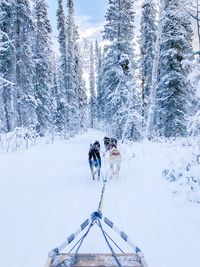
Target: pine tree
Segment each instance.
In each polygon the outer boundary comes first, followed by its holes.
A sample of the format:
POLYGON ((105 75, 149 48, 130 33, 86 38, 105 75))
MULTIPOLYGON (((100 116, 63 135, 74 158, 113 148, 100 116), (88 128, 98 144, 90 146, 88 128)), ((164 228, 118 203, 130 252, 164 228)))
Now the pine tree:
POLYGON ((99 122, 101 120, 100 113, 101 115, 101 110, 100 105, 101 107, 100 100, 102 94, 101 93, 100 78, 101 70, 102 61, 102 57, 101 46, 100 48, 98 42, 96 39, 95 46, 95 64, 96 80, 96 85, 97 97, 96 104, 97 102, 96 112, 97 112, 96 116, 99 122))
POLYGON ((1 131, 9 132, 9 131, 13 130, 16 125, 15 117, 14 119, 15 109, 13 103, 13 85, 14 79, 13 75, 15 66, 14 47, 12 42, 13 38, 12 37, 13 19, 12 15, 14 10, 14 5, 12 1, 1 1, 0 4, 0 62, 0 106, 1 106, 0 110, 0 114, 1 126, 0 124, 1 131))
POLYGON ((100 48, 97 40, 95 42, 95 49, 94 47, 95 53, 95 66, 97 78, 100 74, 101 67, 102 61, 102 57, 101 46, 100 48))
POLYGON ((78 90, 76 87, 76 75, 75 71, 76 67, 75 56, 75 50, 77 38, 76 32, 76 26, 74 20, 74 4, 73 0, 68 0, 67 3, 68 14, 67 19, 67 85, 66 89, 67 97, 69 108, 68 112, 69 116, 69 130, 70 134, 74 134, 77 132, 78 126, 78 93, 77 95, 78 90))
MULTIPOLYGON (((3 73, 0 72, 0 134, 5 128, 5 119, 4 104, 2 92, 3 90, 3 85, 4 85, 6 81, 3 77, 3 73)), ((0 27, 0 54, 2 53, 5 48, 4 49, 5 44, 5 40, 4 42, 3 39, 4 31, 3 33, 0 27)), ((1 16, 1 10, 0 12, 0 18, 1 16)))
POLYGON ((88 72, 89 74, 90 68, 90 43, 88 39, 86 38, 85 37, 82 41, 81 46, 81 50, 83 61, 83 68, 87 74, 88 72))
POLYGON ((35 127, 37 123, 36 107, 36 103, 33 84, 33 75, 34 69, 32 47, 33 25, 33 21, 32 14, 29 1, 25 0, 16 0, 13 12, 13 22, 14 32, 13 36, 15 49, 16 53, 15 56, 16 62, 15 71, 14 75, 15 75, 14 81, 16 85, 15 87, 16 93, 16 106, 18 118, 18 126, 27 127, 31 125, 35 127))
POLYGON ((77 130, 82 130, 87 128, 86 126, 85 128, 86 120, 86 115, 87 103, 86 88, 83 79, 83 59, 81 53, 79 44, 77 41, 79 38, 78 32, 76 28, 75 37, 76 35, 75 50, 75 71, 76 91, 78 104, 78 108, 77 112, 78 118, 77 122, 78 126, 77 130))
POLYGON ((186 2, 187 6, 187 8, 188 12, 191 17, 195 22, 197 30, 198 46, 198 52, 197 50, 199 62, 200 62, 200 0, 190 0, 186 2))
POLYGON ((52 63, 53 71, 53 83, 51 91, 50 100, 51 98, 52 115, 52 128, 56 131, 58 131, 57 119, 57 115, 59 100, 59 81, 58 77, 59 73, 58 69, 59 65, 58 60, 55 55, 55 57, 53 59, 53 65, 52 63))
POLYGON ((91 127, 94 128, 96 116, 96 101, 95 84, 95 69, 94 58, 94 54, 93 43, 91 43, 90 50, 90 66, 89 83, 90 101, 90 107, 91 123, 91 127))
POLYGON ((137 139, 138 137, 139 128, 134 123, 136 120, 133 115, 133 109, 137 109, 138 105, 135 91, 134 78, 134 68, 135 70, 134 54, 132 42, 134 36, 133 25, 134 23, 133 0, 109 0, 109 7, 106 16, 106 22, 104 33, 104 39, 108 40, 112 43, 107 48, 103 62, 101 72, 100 82, 104 92, 101 97, 99 102, 103 104, 101 108, 103 110, 104 118, 108 126, 108 131, 113 135, 120 139, 123 137, 128 138, 137 139), (133 131, 130 129, 137 129, 137 131, 133 131))
POLYGON ((51 43, 51 39, 50 35, 52 30, 51 27, 50 22, 47 16, 47 8, 46 4, 44 0, 35 0, 35 5, 34 12, 36 24, 35 35, 34 42, 35 40, 34 49, 34 60, 35 64, 34 79, 34 84, 35 92, 37 103, 37 111, 38 123, 37 128, 40 134, 44 134, 46 130, 50 128, 52 124, 52 108, 50 99, 52 83, 52 74, 53 76, 51 64, 52 58, 51 43))
POLYGON ((156 35, 156 39, 154 57, 153 61, 152 76, 151 87, 149 101, 149 106, 147 114, 147 120, 146 124, 145 137, 149 139, 152 139, 155 133, 155 117, 156 109, 155 111, 156 105, 156 95, 158 84, 159 61, 160 57, 160 51, 162 35, 162 26, 164 7, 164 1, 166 0, 161 0, 159 1, 158 20, 158 25, 156 35))
POLYGON ((187 79, 188 73, 188 69, 183 66, 184 61, 192 52, 192 31, 191 22, 189 16, 183 7, 185 3, 185 0, 165 0, 163 23, 163 34, 161 46, 159 72, 159 81, 157 93, 156 118, 156 124, 159 135, 167 137, 178 136, 182 136, 186 134, 186 115, 189 115, 191 102, 191 87, 187 79))
POLYGON ((67 35, 66 22, 63 5, 63 0, 58 0, 57 20, 58 38, 59 47, 60 55, 60 65, 58 77, 58 99, 57 106, 56 119, 55 117, 56 124, 58 131, 67 131, 69 122, 68 106, 67 91, 68 80, 67 73, 67 35))
POLYGON ((142 6, 142 11, 141 26, 140 33, 141 31, 140 42, 140 51, 141 57, 140 61, 141 69, 142 91, 143 108, 144 116, 146 119, 147 108, 149 101, 151 82, 152 84, 152 74, 153 64, 156 35, 156 15, 155 4, 153 0, 144 0, 142 6))

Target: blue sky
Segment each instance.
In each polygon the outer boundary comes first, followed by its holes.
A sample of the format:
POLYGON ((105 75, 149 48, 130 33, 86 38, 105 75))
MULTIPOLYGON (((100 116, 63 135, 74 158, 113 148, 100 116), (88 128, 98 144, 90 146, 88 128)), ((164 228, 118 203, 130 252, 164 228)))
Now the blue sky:
MULTIPOLYGON (((105 15, 107 7, 108 0, 74 0, 75 7, 76 23, 78 24, 81 37, 86 37, 94 39, 96 38, 100 39, 100 33, 103 23, 104 25, 105 19, 105 15)), ((47 0, 47 3, 49 7, 48 14, 51 21, 52 26, 54 34, 55 35, 57 35, 56 24, 56 16, 57 4, 57 0, 47 0)), ((66 12, 66 0, 64 0, 64 8, 66 12)))
MULTIPOLYGON (((105 15, 108 5, 108 0, 74 0, 75 7, 76 23, 79 27, 79 33, 81 37, 86 37, 92 40, 97 40, 101 41, 101 32, 103 28, 105 21, 105 15)), ((54 37, 58 36, 57 35, 56 23, 57 23, 56 13, 57 7, 57 0, 46 0, 49 7, 48 12, 49 17, 53 30, 54 37)), ((139 29, 140 20, 141 12, 141 8, 140 8, 142 0, 137 0, 134 5, 134 11, 136 12, 135 17, 135 32, 137 36, 139 29)), ((66 12, 66 4, 67 0, 64 0, 64 8, 66 12)), ((197 46, 196 41, 196 36, 195 36, 194 44, 195 48, 197 46)), ((196 34, 196 29, 194 26, 194 30, 196 34)))
MULTIPOLYGON (((101 42, 102 41, 101 32, 105 23, 105 17, 106 11, 108 7, 108 0, 74 0, 76 20, 76 23, 79 27, 79 33, 81 38, 86 37, 93 41, 97 39, 101 42)), ((49 7, 48 12, 49 17, 53 30, 54 36, 57 36, 56 22, 57 20, 56 15, 57 5, 57 0, 46 0, 49 7)), ((135 33, 138 34, 139 26, 141 11, 141 0, 137 0, 134 5, 134 9, 136 13, 135 18, 135 24, 136 26, 135 33)), ((63 0, 64 2, 64 8, 66 12, 66 4, 67 0, 63 0)))

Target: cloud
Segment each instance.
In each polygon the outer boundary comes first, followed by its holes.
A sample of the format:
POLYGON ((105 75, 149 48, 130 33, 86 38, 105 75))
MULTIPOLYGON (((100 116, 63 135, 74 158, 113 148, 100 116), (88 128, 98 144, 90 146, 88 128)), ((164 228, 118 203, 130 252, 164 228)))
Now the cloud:
MULTIPOLYGON (((102 32, 104 28, 105 20, 103 20, 100 22, 96 22, 94 16, 86 15, 77 15, 75 19, 76 23, 79 27, 79 34, 81 38, 87 38, 91 40, 92 41, 97 40, 101 43, 103 42, 102 37, 102 32)), ((141 0, 136 0, 133 7, 134 11, 136 12, 135 17, 135 31, 136 35, 137 35, 139 31, 139 27, 141 15, 141 0)))
POLYGON ((103 30, 104 22, 98 22, 98 23, 93 21, 91 16, 86 15, 76 16, 76 24, 77 24, 79 29, 78 29, 80 37, 81 38, 87 38, 91 40, 92 41, 96 40, 101 41, 102 41, 102 36, 101 31, 103 30))

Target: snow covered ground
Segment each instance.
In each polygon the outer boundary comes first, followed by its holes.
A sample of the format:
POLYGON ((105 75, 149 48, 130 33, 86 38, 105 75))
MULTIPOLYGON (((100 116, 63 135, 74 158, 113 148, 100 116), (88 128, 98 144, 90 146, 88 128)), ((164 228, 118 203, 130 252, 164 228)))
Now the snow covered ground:
MULTIPOLYGON (((72 139, 57 142, 52 145, 42 145, 31 148, 27 151, 5 154, 0 154, 0 162, 1 166, 0 177, 0 267, 42 267, 50 250, 59 245, 72 233, 76 231, 81 223, 89 217, 91 213, 97 209, 101 192, 102 182, 92 181, 89 169, 87 156, 90 143, 99 139, 103 148, 103 133, 91 130, 72 139)), ((179 153, 174 148, 170 148, 169 144, 144 142, 119 145, 123 158, 121 171, 119 180, 108 180, 103 205, 103 214, 113 221, 120 229, 127 233, 132 241, 141 248, 147 261, 148 267, 200 267, 200 262, 200 205, 190 202, 185 198, 171 194, 171 186, 162 175, 162 171, 168 166, 171 160, 179 157, 179 153)), ((97 228, 94 227, 83 245, 81 252, 109 252, 97 228)), ((102 172, 104 176, 109 172, 107 155, 103 160, 102 172)), ((113 235, 125 251, 130 251, 122 241, 113 235)))

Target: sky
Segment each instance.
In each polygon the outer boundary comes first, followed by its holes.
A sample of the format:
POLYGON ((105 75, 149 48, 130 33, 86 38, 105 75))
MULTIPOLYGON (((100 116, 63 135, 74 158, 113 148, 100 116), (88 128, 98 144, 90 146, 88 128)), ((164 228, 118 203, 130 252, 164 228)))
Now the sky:
MULTIPOLYGON (((93 39, 100 39, 101 35, 100 33, 102 29, 103 25, 105 21, 105 15, 107 7, 108 0, 74 0, 75 7, 76 23, 79 27, 79 33, 81 37, 87 37, 93 39)), ((57 34, 56 25, 56 20, 57 0, 47 0, 47 3, 49 7, 49 18, 51 21, 54 34, 55 35, 57 34)), ((65 6, 64 7, 66 12, 66 0, 64 0, 64 2, 65 6)))
MULTIPOLYGON (((74 0, 75 7, 76 23, 79 27, 79 31, 80 37, 84 38, 88 38, 92 40, 96 40, 102 41, 101 34, 102 29, 103 31, 103 26, 105 22, 105 16, 108 5, 108 0, 74 0)), ((47 3, 49 7, 49 13, 48 11, 50 21, 51 21, 54 36, 58 35, 57 34, 56 23, 57 19, 56 16, 57 4, 57 0, 47 0, 47 3)), ((140 17, 140 10, 141 0, 137 0, 135 4, 135 9, 136 13, 135 20, 136 24, 139 25, 140 17)), ((64 0, 64 6, 66 12, 66 0, 64 0)), ((137 30, 136 28, 136 32, 137 34, 137 30)))
MULTIPOLYGON (((105 17, 106 11, 108 7, 108 0, 74 0, 75 10, 75 21, 79 28, 79 34, 81 38, 88 38, 92 41, 98 40, 101 44, 102 40, 102 36, 101 32, 105 23, 105 17)), ((57 20, 56 16, 57 4, 58 0, 46 0, 48 7, 48 15, 52 25, 55 47, 57 47, 57 31, 56 26, 57 20)), ((136 0, 134 7, 134 11, 136 12, 135 17, 135 32, 136 36, 138 35, 140 26, 141 9, 141 5, 142 1, 140 0, 136 0)), ((197 30, 194 24, 194 40, 193 42, 194 50, 197 50, 197 39, 196 34, 197 30)), ((67 10, 66 5, 67 0, 64 0, 65 14, 67 10)))

